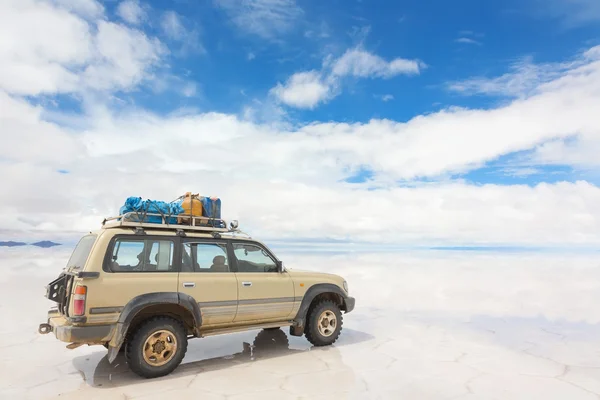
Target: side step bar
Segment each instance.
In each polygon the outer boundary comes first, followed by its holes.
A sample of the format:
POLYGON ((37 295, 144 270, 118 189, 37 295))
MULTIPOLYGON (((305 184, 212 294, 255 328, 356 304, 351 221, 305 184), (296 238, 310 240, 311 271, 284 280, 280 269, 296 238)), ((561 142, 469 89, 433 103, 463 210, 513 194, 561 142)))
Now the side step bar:
POLYGON ((280 322, 257 324, 240 326, 220 328, 216 328, 208 329, 205 331, 201 331, 201 337, 213 336, 215 335, 231 333, 242 332, 255 329, 260 329, 277 328, 290 326, 294 325, 292 321, 285 322, 280 322))

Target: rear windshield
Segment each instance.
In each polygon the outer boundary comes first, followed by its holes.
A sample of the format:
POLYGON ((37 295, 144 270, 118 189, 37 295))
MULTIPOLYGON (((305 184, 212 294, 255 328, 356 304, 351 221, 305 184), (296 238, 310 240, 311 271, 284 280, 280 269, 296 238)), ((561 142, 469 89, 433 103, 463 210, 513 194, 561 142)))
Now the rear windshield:
POLYGON ((68 270, 78 269, 82 269, 86 262, 90 253, 92 247, 97 237, 94 233, 83 237, 79 242, 75 248, 71 256, 67 265, 68 270))

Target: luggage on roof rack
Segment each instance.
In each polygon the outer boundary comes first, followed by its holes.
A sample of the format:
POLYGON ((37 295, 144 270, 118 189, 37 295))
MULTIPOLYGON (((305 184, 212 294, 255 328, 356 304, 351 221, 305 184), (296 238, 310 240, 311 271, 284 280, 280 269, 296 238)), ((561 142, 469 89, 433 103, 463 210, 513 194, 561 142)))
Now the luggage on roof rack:
POLYGON ((203 207, 202 208, 203 216, 219 219, 221 218, 221 199, 214 197, 202 197, 201 199, 203 207))
POLYGON ((168 223, 172 224, 177 223, 176 216, 184 212, 180 201, 176 200, 176 201, 167 203, 163 201, 149 200, 144 200, 140 197, 128 197, 119 211, 120 215, 130 214, 132 219, 138 222, 157 223, 163 223, 163 218, 168 223))
POLYGON ((128 197, 119 211, 119 216, 107 218, 101 223, 105 227, 126 226, 138 228, 190 230, 212 232, 237 232, 237 222, 228 229, 227 224, 221 217, 221 200, 216 197, 207 197, 187 192, 171 202, 152 200, 144 200, 140 197, 128 197))
POLYGON ((238 232, 236 224, 234 228, 228 229, 225 221, 221 219, 214 219, 205 217, 191 216, 189 223, 183 224, 178 224, 176 217, 174 224, 171 217, 164 214, 147 213, 143 218, 138 212, 129 212, 118 216, 105 218, 102 224, 104 228, 119 227, 126 227, 154 229, 188 230, 193 231, 216 232, 238 232), (159 220, 161 222, 148 222, 149 219, 153 221, 159 220))
POLYGON ((190 192, 188 192, 177 200, 181 200, 181 204, 183 211, 178 217, 176 222, 179 224, 190 224, 190 216, 203 216, 203 205, 202 201, 198 198, 200 194, 193 194, 190 192))

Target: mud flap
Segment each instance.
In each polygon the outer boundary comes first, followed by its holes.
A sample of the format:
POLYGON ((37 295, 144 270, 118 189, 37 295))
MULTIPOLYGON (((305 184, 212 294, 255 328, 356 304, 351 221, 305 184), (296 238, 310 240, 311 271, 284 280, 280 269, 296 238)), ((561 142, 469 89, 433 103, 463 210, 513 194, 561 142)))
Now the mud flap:
POLYGON ((304 330, 303 321, 299 321, 299 323, 294 325, 290 326, 290 335, 295 336, 301 336, 304 334, 304 330))
POLYGON ((116 330, 111 341, 108 344, 108 354, 107 359, 111 365, 118 355, 122 346, 123 346, 125 337, 124 327, 123 323, 117 323, 116 330))
POLYGON ((107 357, 109 363, 112 364, 119 354, 120 348, 109 346, 107 357))

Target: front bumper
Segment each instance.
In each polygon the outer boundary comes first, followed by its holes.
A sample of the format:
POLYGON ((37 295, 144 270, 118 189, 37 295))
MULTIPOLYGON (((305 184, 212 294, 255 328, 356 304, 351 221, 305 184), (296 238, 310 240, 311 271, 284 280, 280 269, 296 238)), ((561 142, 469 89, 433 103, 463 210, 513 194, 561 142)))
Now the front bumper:
POLYGON ((116 324, 104 325, 98 325, 78 326, 69 324, 67 319, 62 316, 48 318, 48 323, 44 324, 40 324, 40 333, 48 333, 53 332, 58 340, 70 343, 104 343, 110 341, 116 329, 116 324))
POLYGON ((345 300, 345 312, 348 313, 352 311, 355 307, 355 298, 351 297, 346 297, 345 300))

